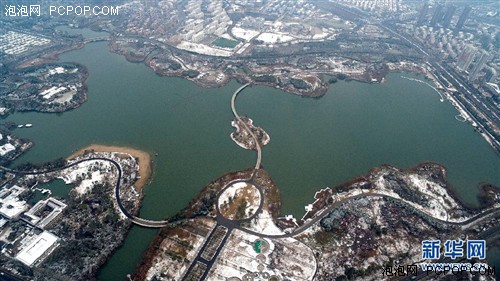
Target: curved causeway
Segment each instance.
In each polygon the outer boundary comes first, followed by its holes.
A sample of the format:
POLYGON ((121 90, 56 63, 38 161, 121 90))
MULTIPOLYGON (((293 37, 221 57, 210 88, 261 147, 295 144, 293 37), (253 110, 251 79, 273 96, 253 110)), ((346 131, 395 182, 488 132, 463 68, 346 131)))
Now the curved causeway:
POLYGON ((252 83, 247 83, 236 90, 233 95, 231 99, 231 109, 233 114, 238 121, 242 124, 244 128, 250 135, 254 140, 257 152, 257 159, 253 173, 260 168, 261 164, 262 154, 262 150, 257 138, 253 132, 250 129, 245 122, 242 121, 235 108, 235 101, 238 94, 251 84, 252 83))
MULTIPOLYGON (((54 172, 69 168, 84 162, 97 160, 110 162, 116 169, 118 173, 118 175, 115 186, 114 193, 117 205, 121 213, 133 223, 142 227, 155 228, 163 228, 171 223, 167 220, 156 221, 144 219, 133 215, 126 210, 121 201, 120 195, 121 181, 123 176, 123 172, 120 164, 112 159, 101 157, 92 157, 73 162, 63 167, 57 169, 40 171, 19 171, 0 166, 0 170, 15 174, 28 175, 38 175, 46 173, 54 172)), ((235 101, 238 94, 251 84, 247 83, 236 90, 233 95, 231 101, 231 107, 233 114, 238 121, 243 124, 243 128, 247 131, 254 140, 256 145, 257 155, 257 159, 252 176, 252 178, 256 171, 260 168, 262 156, 261 146, 260 145, 257 138, 247 125, 242 121, 235 108, 235 101)))

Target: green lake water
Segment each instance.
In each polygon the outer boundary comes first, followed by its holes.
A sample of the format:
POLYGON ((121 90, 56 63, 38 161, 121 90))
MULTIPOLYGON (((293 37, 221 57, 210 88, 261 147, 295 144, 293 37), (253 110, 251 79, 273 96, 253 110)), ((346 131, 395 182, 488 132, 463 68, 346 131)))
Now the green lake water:
POLYGON ((69 197, 69 193, 73 185, 66 185, 64 181, 59 179, 57 179, 50 182, 42 184, 38 184, 35 188, 42 189, 47 189, 51 191, 50 195, 46 193, 45 194, 38 190, 36 190, 33 196, 28 201, 29 204, 33 205, 37 202, 44 199, 48 198, 50 196, 55 197, 59 199, 66 199, 69 197))
MULTIPOLYGON (((304 205, 312 202, 315 191, 326 186, 332 187, 346 180, 366 173, 374 166, 386 163, 407 169, 423 161, 433 161, 444 164, 449 170, 449 179, 464 200, 474 204, 478 183, 487 182, 500 185, 500 158, 470 125, 455 120, 456 110, 447 102, 441 103, 435 91, 422 84, 402 79, 400 74, 390 74, 386 84, 372 85, 356 82, 338 81, 322 99, 308 99, 290 95, 268 87, 256 86, 247 89, 239 95, 237 102, 238 112, 251 118, 269 133, 272 142, 263 148, 263 165, 279 186, 283 202, 282 214, 291 213, 299 217, 304 213, 304 205)), ((93 143, 134 147, 152 153, 154 162, 153 182, 146 187, 141 216, 151 219, 160 219, 178 212, 207 183, 225 173, 254 166, 255 153, 241 148, 230 140, 232 114, 230 108, 230 96, 239 86, 235 81, 219 89, 204 89, 186 80, 159 76, 142 64, 129 63, 121 56, 108 52, 106 42, 99 42, 62 55, 61 60, 81 63, 89 67, 88 101, 79 108, 62 114, 16 113, 5 119, 22 124, 33 123, 33 128, 14 131, 18 136, 32 139, 36 145, 16 162, 41 162, 67 156, 76 150, 93 143)), ((133 272, 147 246, 158 231, 134 226, 122 245, 99 273, 100 280, 123 280, 127 274, 133 272)))

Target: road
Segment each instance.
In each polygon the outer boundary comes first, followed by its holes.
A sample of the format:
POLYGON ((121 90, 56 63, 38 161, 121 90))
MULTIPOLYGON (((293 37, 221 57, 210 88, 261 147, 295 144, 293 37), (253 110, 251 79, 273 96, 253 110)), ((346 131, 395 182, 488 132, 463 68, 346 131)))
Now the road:
POLYGON ((0 281, 22 281, 25 279, 21 279, 13 275, 6 271, 0 269, 0 281))
POLYGON ((118 207, 122 214, 126 216, 132 223, 145 227, 152 228, 160 228, 165 226, 169 224, 169 220, 158 221, 143 219, 139 217, 133 215, 128 212, 123 205, 121 201, 120 194, 121 182, 123 175, 122 169, 119 163, 112 159, 101 157, 92 157, 73 162, 63 167, 50 170, 35 171, 19 171, 0 166, 0 170, 15 174, 26 175, 37 175, 60 171, 66 169, 70 168, 85 162, 94 161, 103 161, 108 162, 114 166, 118 172, 118 174, 114 189, 115 197, 118 207))
MULTIPOLYGON (((200 256, 207 246, 213 233, 205 240, 204 244, 184 276, 188 276, 190 271, 192 270, 197 261, 201 262, 206 265, 205 269, 200 280, 204 280, 209 272, 211 267, 224 246, 231 233, 235 228, 248 234, 255 235, 259 237, 276 239, 279 238, 286 238, 295 236, 303 232, 330 213, 334 209, 351 200, 370 197, 381 197, 395 200, 407 205, 417 212, 433 220, 444 223, 470 227, 478 221, 493 215, 499 215, 500 208, 493 208, 462 222, 451 222, 435 218, 416 209, 403 200, 385 194, 367 193, 363 193, 346 198, 336 202, 321 212, 321 213, 298 228, 294 232, 277 235, 264 234, 244 228, 239 225, 240 221, 234 221, 226 219, 217 210, 217 223, 216 227, 223 226, 228 230, 219 246, 217 248, 214 256, 209 262, 200 256)), ((120 164, 112 159, 101 157, 94 157, 76 161, 61 168, 50 170, 36 171, 18 171, 0 166, 0 169, 10 173, 26 175, 36 175, 60 171, 88 161, 106 161, 112 164, 118 172, 117 180, 115 186, 115 195, 119 209, 124 215, 134 223, 142 226, 154 228, 163 227, 170 223, 167 221, 158 221, 146 220, 132 215, 125 209, 121 201, 119 194, 123 172, 120 164)), ((262 200, 256 213, 245 221, 253 219, 262 210, 263 195, 262 188, 252 181, 253 175, 248 183, 254 184, 259 190, 262 200)), ((227 184, 217 197, 218 199, 223 190, 235 182, 246 180, 238 179, 227 184)))
POLYGON ((206 238, 195 258, 191 263, 191 264, 184 274, 182 280, 187 280, 187 278, 197 263, 205 264, 206 268, 202 275, 200 280, 205 280, 211 268, 217 259, 217 258, 234 229, 244 230, 244 228, 240 227, 240 223, 249 222, 259 215, 262 211, 264 203, 264 195, 263 188, 255 183, 252 176, 248 179, 237 179, 227 183, 223 189, 218 193, 216 200, 216 219, 217 223, 214 229, 221 226, 227 229, 227 232, 218 248, 217 248, 213 258, 209 261, 203 258, 202 255, 211 240, 213 232, 206 238), (259 192, 261 200, 259 206, 253 215, 245 219, 237 220, 231 220, 226 218, 221 214, 218 203, 221 195, 228 187, 238 182, 246 182, 255 186, 259 192))
POLYGON ((203 264, 204 268, 199 280, 205 280, 222 249, 223 249, 226 242, 235 228, 242 230, 244 229, 239 226, 241 222, 250 221, 258 215, 262 211, 264 199, 264 195, 263 188, 254 183, 253 181, 256 171, 261 167, 262 151, 259 141, 255 135, 237 113, 235 103, 237 96, 246 88, 252 84, 248 83, 236 89, 231 99, 231 108, 233 115, 254 140, 256 146, 257 156, 257 161, 251 175, 248 179, 238 179, 227 183, 219 192, 216 199, 216 225, 214 229, 221 227, 227 229, 227 231, 219 246, 218 246, 212 259, 208 260, 202 257, 203 254, 209 245, 214 234, 215 230, 206 238, 197 254, 195 258, 182 276, 182 280, 188 280, 188 277, 193 278, 193 270, 197 270, 197 265, 203 264), (261 200, 258 208, 252 216, 246 219, 240 220, 231 220, 224 217, 221 213, 218 204, 219 199, 222 193, 229 187, 236 182, 247 182, 255 186, 259 191, 261 200))
POLYGON ((262 150, 259 142, 257 138, 253 132, 250 129, 245 122, 242 121, 236 110, 235 106, 235 102, 237 95, 247 87, 251 84, 247 83, 236 90, 233 95, 231 101, 231 109, 235 118, 240 122, 238 123, 243 124, 244 129, 249 133, 254 140, 256 146, 257 154, 257 160, 255 166, 254 172, 259 169, 261 165, 262 155, 262 150))
MULTIPOLYGON (((486 116, 489 121, 496 124, 500 121, 500 117, 496 108, 486 105, 484 99, 475 87, 470 86, 469 82, 464 80, 462 76, 457 74, 455 70, 445 64, 442 63, 440 58, 433 58, 434 55, 426 52, 420 44, 408 39, 405 35, 399 32, 386 23, 379 23, 379 26, 390 32, 411 45, 427 58, 428 65, 432 66, 435 75, 445 88, 448 86, 447 83, 443 83, 442 78, 453 85, 462 95, 463 99, 475 107, 486 116)), ((470 116, 482 131, 489 144, 494 148, 497 153, 500 153, 500 143, 486 128, 484 121, 479 120, 475 116, 468 108, 464 106, 462 101, 458 98, 452 96, 453 99, 461 105, 463 109, 467 111, 470 116)))
MULTIPOLYGON (((217 213, 216 218, 217 223, 214 229, 221 227, 228 229, 221 242, 216 249, 212 258, 207 260, 201 256, 211 241, 214 232, 210 233, 194 259, 184 275, 184 280, 191 272, 197 263, 203 264, 205 268, 200 276, 200 280, 204 280, 207 276, 210 270, 231 234, 235 228, 246 233, 260 237, 273 239, 293 237, 303 232, 330 213, 334 209, 351 200, 370 197, 381 197, 397 201, 409 207, 414 211, 435 221, 442 223, 458 225, 467 228, 471 227, 480 220, 487 218, 493 215, 499 215, 500 208, 491 209, 462 222, 451 222, 435 218, 415 208, 405 201, 385 194, 367 193, 360 194, 349 197, 336 202, 321 211, 318 215, 290 233, 281 234, 279 235, 263 234, 240 226, 241 221, 249 221, 256 217, 262 210, 263 206, 264 193, 262 187, 256 185, 253 181, 256 171, 261 167, 262 154, 262 150, 257 138, 246 124, 242 121, 235 108, 235 101, 238 94, 251 84, 249 83, 242 86, 235 91, 231 100, 231 108, 234 116, 243 126, 255 141, 257 153, 257 159, 255 167, 249 179, 238 179, 227 183, 223 189, 219 192, 216 202, 217 213), (218 200, 223 191, 232 184, 239 181, 246 181, 256 186, 260 193, 261 197, 261 201, 258 209, 251 217, 244 220, 230 220, 223 217, 218 207, 218 200)), ((101 157, 94 157, 76 161, 61 168, 50 170, 36 171, 18 171, 0 166, 0 170, 16 174, 31 175, 36 175, 60 171, 88 161, 106 161, 112 164, 116 169, 118 173, 114 191, 117 204, 121 212, 133 223, 144 227, 155 228, 160 228, 169 224, 169 220, 158 221, 143 219, 129 213, 124 207, 121 201, 120 194, 120 190, 123 173, 120 164, 112 159, 101 157)))
MULTIPOLYGON (((253 139, 256 145, 257 159, 254 170, 249 179, 239 179, 226 184, 226 185, 219 193, 216 200, 217 216, 217 223, 215 227, 224 227, 227 231, 219 246, 218 246, 212 259, 208 261, 201 256, 207 247, 212 238, 213 232, 209 235, 195 258, 183 276, 185 277, 189 275, 197 263, 203 263, 206 267, 200 280, 204 280, 208 274, 212 265, 216 261, 217 257, 223 248, 233 229, 236 228, 244 229, 239 227, 239 223, 243 221, 249 221, 256 217, 261 212, 263 207, 264 197, 263 189, 252 181, 256 172, 261 167, 262 154, 262 150, 259 142, 257 138, 247 125, 242 121, 235 108, 235 101, 238 94, 251 84, 247 83, 236 90, 233 95, 231 101, 231 108, 234 116, 243 126, 253 139), (233 183, 239 181, 247 181, 257 187, 260 193, 261 201, 257 210, 252 216, 244 220, 234 221, 224 218, 220 213, 218 206, 218 199, 222 192, 233 183)), ((112 159, 101 157, 93 157, 76 161, 61 168, 51 170, 33 171, 19 171, 0 166, 0 170, 15 174, 28 175, 38 175, 52 172, 56 172, 73 167, 82 163, 90 161, 104 161, 108 162, 114 166, 118 173, 114 191, 116 201, 121 213, 127 217, 133 223, 144 227, 153 228, 160 228, 166 226, 170 223, 168 220, 160 221, 149 220, 140 218, 129 213, 124 207, 121 201, 120 195, 120 191, 123 172, 120 164, 112 159)))
MULTIPOLYGON (((452 74, 453 70, 448 68, 448 69, 437 62, 433 62, 435 63, 431 63, 432 67, 436 70, 437 78, 441 80, 445 80, 452 84, 461 94, 462 92, 462 98, 469 102, 471 104, 476 107, 488 117, 493 122, 500 122, 500 120, 496 112, 491 111, 489 107, 483 102, 478 99, 474 93, 476 90, 468 85, 466 82, 459 78, 456 74, 452 74), (487 112, 493 113, 488 115, 487 112), (437 71, 440 69, 439 73, 437 71)), ((479 127, 483 133, 488 137, 489 141, 488 141, 495 150, 500 153, 500 142, 488 131, 483 123, 475 117, 478 114, 473 114, 463 103, 459 98, 454 98, 462 107, 479 127)))
POLYGON ((266 238, 286 238, 295 236, 300 234, 306 230, 311 226, 323 218, 327 215, 333 210, 337 208, 342 204, 352 200, 357 199, 372 197, 380 197, 388 199, 397 201, 405 205, 410 208, 414 211, 431 219, 440 223, 471 227, 472 224, 489 216, 496 215, 500 215, 500 207, 491 209, 477 215, 462 222, 453 222, 439 219, 431 216, 417 209, 405 201, 400 199, 386 194, 368 193, 363 193, 346 198, 336 202, 331 205, 325 209, 322 210, 320 214, 305 223, 301 226, 297 228, 293 231, 289 233, 277 235, 263 234, 244 228, 239 228, 240 230, 245 232, 249 234, 260 236, 266 238))

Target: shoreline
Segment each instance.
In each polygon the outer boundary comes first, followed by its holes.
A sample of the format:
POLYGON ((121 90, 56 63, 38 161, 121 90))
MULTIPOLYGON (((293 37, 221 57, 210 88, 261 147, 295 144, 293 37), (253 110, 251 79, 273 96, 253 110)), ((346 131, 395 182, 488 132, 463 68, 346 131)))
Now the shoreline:
POLYGON ((75 157, 81 156, 87 151, 92 150, 96 152, 112 152, 120 154, 126 154, 130 155, 138 160, 139 169, 138 171, 139 177, 134 184, 135 188, 139 191, 142 191, 145 186, 151 178, 152 174, 152 162, 151 157, 149 153, 141 150, 130 147, 118 146, 96 144, 92 144, 76 151, 66 158, 67 160, 77 158, 75 157))

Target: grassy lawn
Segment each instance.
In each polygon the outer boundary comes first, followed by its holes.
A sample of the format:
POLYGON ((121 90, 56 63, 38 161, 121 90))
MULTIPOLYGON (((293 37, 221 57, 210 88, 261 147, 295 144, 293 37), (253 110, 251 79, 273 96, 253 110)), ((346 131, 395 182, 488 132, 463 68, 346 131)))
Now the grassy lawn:
POLYGON ((218 38, 211 43, 214 45, 220 47, 228 48, 232 48, 236 47, 239 43, 239 41, 231 40, 224 38, 220 37, 218 38))

